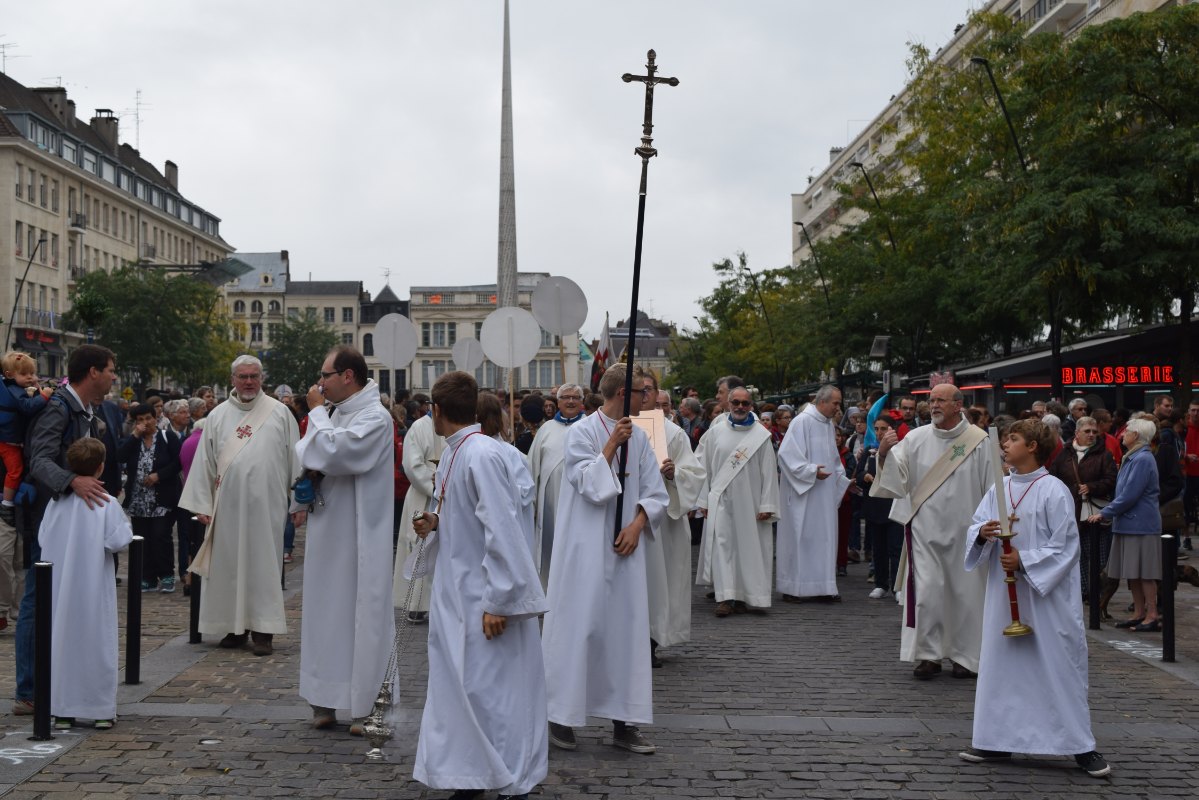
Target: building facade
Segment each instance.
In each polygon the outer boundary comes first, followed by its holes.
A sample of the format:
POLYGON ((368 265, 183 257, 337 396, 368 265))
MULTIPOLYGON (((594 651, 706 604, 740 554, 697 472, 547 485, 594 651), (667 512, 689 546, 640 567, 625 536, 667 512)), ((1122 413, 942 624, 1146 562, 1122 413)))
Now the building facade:
POLYGON ((360 349, 367 361, 368 374, 378 382, 381 393, 394 395, 396 391, 408 389, 408 368, 394 369, 388 365, 383 365, 376 355, 374 344, 374 327, 382 317, 391 314, 398 314, 407 318, 409 311, 409 303, 399 299, 389 285, 385 285, 381 291, 372 299, 364 299, 360 306, 359 330, 360 340, 360 349))
POLYGON ((119 142, 119 120, 111 111, 99 108, 89 122, 79 119, 64 87, 28 88, 0 72, 0 185, 9 187, 0 192, 0 312, 11 332, 3 348, 23 348, 38 358, 40 374, 56 376, 65 372, 65 352, 84 339, 84 333, 64 330, 63 320, 76 282, 90 271, 137 263, 166 267, 199 264, 224 260, 232 249, 220 236, 220 220, 180 194, 178 166, 168 160, 161 172, 130 146, 119 142))
MULTIPOLYGON (((410 373, 411 389, 427 393, 438 376, 456 368, 451 355, 454 344, 461 339, 480 339, 483 322, 497 306, 497 283, 466 286, 415 286, 411 288, 409 306, 412 321, 418 330, 418 348, 410 373)), ((513 383, 516 389, 533 389, 546 390, 563 383, 563 374, 575 377, 578 373, 578 333, 560 337, 542 330, 541 349, 529 364, 514 369, 513 383), (562 367, 562 350, 565 354, 565 374, 562 367)), ((548 273, 522 273, 517 275, 517 305, 531 312, 532 293, 548 273)), ((473 372, 482 388, 502 388, 503 370, 487 359, 473 372)))

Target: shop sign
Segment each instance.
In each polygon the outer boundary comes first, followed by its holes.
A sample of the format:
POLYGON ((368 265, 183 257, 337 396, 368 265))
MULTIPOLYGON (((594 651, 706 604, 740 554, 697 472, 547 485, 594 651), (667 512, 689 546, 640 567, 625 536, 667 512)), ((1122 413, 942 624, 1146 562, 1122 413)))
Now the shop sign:
POLYGON ((1174 367, 1170 365, 1128 365, 1109 365, 1085 367, 1063 367, 1062 372, 1062 385, 1071 385, 1086 384, 1090 385, 1113 384, 1123 385, 1134 384, 1172 384, 1174 380, 1174 367))

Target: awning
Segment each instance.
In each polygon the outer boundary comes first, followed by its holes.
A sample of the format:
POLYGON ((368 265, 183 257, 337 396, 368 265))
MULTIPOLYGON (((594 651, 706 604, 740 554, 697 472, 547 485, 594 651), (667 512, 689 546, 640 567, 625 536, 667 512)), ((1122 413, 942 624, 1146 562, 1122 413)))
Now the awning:
POLYGON ((41 353, 46 351, 42 343, 35 339, 28 340, 18 339, 14 344, 14 348, 31 353, 41 353))
POLYGON ((66 351, 58 342, 44 342, 43 345, 45 352, 53 356, 66 356, 66 351))

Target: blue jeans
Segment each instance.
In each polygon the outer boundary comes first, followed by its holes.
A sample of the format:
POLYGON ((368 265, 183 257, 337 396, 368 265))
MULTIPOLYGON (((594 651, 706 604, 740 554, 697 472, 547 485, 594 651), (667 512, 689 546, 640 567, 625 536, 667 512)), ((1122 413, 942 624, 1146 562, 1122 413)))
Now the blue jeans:
POLYGON ((283 544, 284 552, 291 552, 294 546, 295 534, 297 534, 289 513, 285 526, 283 538, 283 544))
POLYGON ((35 571, 31 565, 41 560, 41 549, 35 537, 26 541, 29 551, 31 567, 26 571, 25 590, 21 599, 15 633, 16 699, 33 701, 34 689, 35 626, 34 622, 35 610, 35 571))

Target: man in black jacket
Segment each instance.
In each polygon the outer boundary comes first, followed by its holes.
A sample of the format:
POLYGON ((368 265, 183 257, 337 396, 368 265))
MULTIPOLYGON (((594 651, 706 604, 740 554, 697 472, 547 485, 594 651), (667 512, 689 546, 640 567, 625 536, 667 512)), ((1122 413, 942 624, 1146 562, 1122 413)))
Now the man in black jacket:
POLYGON ((101 437, 102 422, 91 410, 108 392, 116 376, 114 354, 106 348, 86 343, 73 350, 68 359, 68 384, 58 389, 44 409, 31 423, 27 432, 26 453, 28 474, 37 491, 37 496, 28 510, 24 535, 27 571, 25 587, 16 628, 15 655, 17 683, 13 711, 16 715, 33 714, 35 575, 30 566, 41 558, 37 540, 38 529, 49 501, 68 492, 78 495, 91 507, 104 504, 110 499, 102 482, 94 477, 78 475, 66 467, 65 453, 70 444, 82 437, 101 437))

